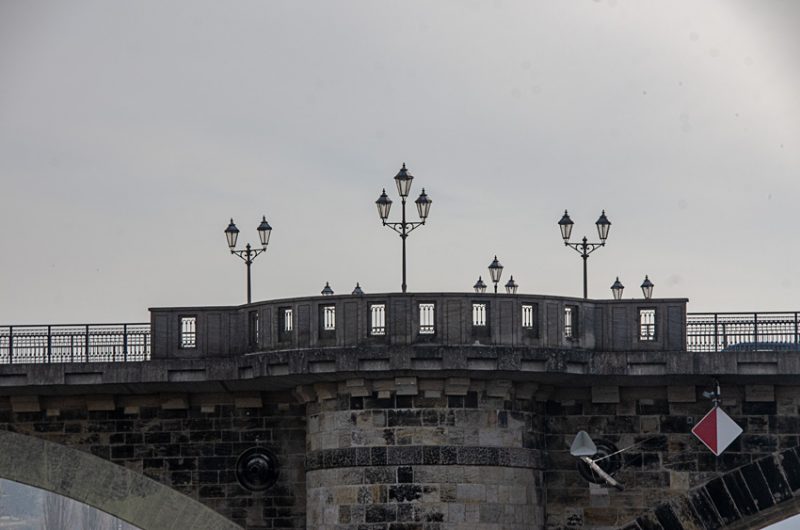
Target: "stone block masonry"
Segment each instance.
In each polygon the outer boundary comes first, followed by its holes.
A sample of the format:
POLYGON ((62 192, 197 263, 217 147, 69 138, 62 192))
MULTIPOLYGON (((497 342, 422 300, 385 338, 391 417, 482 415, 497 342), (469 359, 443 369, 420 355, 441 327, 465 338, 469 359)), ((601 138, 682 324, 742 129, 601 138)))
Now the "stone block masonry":
POLYGON ((533 412, 535 405, 531 399, 517 399, 512 383, 500 384, 466 379, 445 381, 396 378, 401 381, 374 381, 371 394, 364 396, 358 385, 341 385, 336 396, 308 403, 307 460, 307 518, 309 527, 325 530, 343 529, 384 530, 440 529, 507 530, 539 529, 543 527, 541 434, 542 418, 533 412))
POLYGON ((108 399, 111 406, 94 407, 108 410, 87 410, 87 401, 80 398, 45 398, 35 407, 38 411, 14 412, 8 399, 0 399, 0 429, 13 431, 88 452, 151 478, 206 505, 242 527, 250 529, 305 529, 305 406, 288 404, 295 400, 287 394, 265 394, 256 397, 231 395, 155 396, 128 396, 108 399), (243 489, 237 481, 234 469, 237 456, 243 451, 257 445, 270 448, 278 455, 281 466, 278 483, 268 491, 255 493, 243 489))
MULTIPOLYGON (((617 528, 644 530, 652 528, 722 528, 728 525, 746 528, 748 517, 762 517, 762 521, 754 521, 753 528, 762 528, 764 510, 777 510, 782 503, 797 502, 800 478, 800 460, 796 451, 800 437, 800 387, 761 385, 755 389, 745 385, 722 385, 723 408, 745 431, 717 458, 691 434, 691 429, 712 407, 711 401, 702 397, 703 387, 683 386, 620 387, 617 402, 596 398, 601 394, 587 387, 556 389, 547 401, 545 426, 546 470, 544 479, 547 503, 547 528, 551 530, 617 528), (599 485, 589 485, 577 472, 575 458, 569 454, 569 445, 578 430, 586 430, 593 438, 609 440, 620 449, 637 444, 622 454, 622 467, 614 476, 627 487, 622 493, 599 485)), ((782 518, 779 512, 773 520, 782 518)))
MULTIPOLYGON (((362 377, 295 386, 288 391, 134 395, 92 394, 88 396, 19 395, 0 398, 0 428, 94 455, 149 478, 199 502, 245 529, 402 530, 546 530, 758 527, 758 521, 777 520, 795 512, 800 503, 800 385, 722 384, 722 406, 745 432, 718 458, 691 435, 691 428, 713 405, 701 395, 707 387, 691 385, 614 386, 612 379, 577 376, 542 383, 460 376, 427 378, 404 376, 362 377), (622 492, 583 479, 568 448, 579 430, 626 450, 614 475, 626 487, 622 492), (233 470, 238 454, 258 445, 271 449, 281 463, 278 483, 257 494, 241 488, 233 470)), ((59 479, 60 466, 54 466, 48 483, 74 488, 76 475, 59 479)), ((5 457, 8 464, 28 465, 25 458, 5 457)), ((118 490, 108 502, 121 499, 118 490)))

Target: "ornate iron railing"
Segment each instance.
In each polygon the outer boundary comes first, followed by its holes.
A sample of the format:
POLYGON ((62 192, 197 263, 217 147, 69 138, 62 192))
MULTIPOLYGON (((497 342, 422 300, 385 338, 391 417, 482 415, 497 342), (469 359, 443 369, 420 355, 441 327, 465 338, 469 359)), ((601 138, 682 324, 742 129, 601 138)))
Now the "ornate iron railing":
POLYGON ((0 326, 0 364, 90 362, 133 362, 151 360, 151 336, 150 325, 146 323, 130 324, 35 325, 0 326))
POLYGON ((759 312, 757 313, 687 313, 687 350, 695 352, 774 351, 800 351, 799 312, 759 312))

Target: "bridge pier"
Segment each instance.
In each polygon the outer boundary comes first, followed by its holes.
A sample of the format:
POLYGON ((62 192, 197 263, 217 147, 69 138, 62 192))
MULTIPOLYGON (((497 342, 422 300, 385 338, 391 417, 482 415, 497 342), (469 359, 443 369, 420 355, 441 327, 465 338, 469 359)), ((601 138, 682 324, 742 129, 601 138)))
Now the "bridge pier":
POLYGON ((307 527, 320 529, 425 528, 455 529, 459 528, 520 530, 542 528, 544 520, 542 497, 541 417, 535 414, 528 385, 526 399, 520 399, 509 381, 485 381, 462 378, 438 379, 418 379, 414 377, 397 377, 392 379, 371 381, 357 380, 351 387, 347 384, 318 386, 317 400, 308 403, 306 479, 307 489, 307 527))

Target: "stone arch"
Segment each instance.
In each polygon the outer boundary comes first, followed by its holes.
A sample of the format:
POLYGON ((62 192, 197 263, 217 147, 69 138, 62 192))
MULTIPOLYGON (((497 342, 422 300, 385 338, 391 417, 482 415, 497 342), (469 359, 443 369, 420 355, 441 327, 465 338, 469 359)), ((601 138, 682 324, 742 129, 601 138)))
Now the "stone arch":
POLYGON ((665 502, 620 528, 626 530, 685 530, 724 529, 735 530, 758 529, 800 513, 800 448, 794 447, 768 456, 725 473, 683 495, 665 502))
POLYGON ((241 530, 241 527, 199 502, 168 487, 131 470, 87 453, 55 443, 7 431, 0 431, 0 478, 11 480, 71 498, 89 505, 128 522, 144 530, 178 529, 241 530))

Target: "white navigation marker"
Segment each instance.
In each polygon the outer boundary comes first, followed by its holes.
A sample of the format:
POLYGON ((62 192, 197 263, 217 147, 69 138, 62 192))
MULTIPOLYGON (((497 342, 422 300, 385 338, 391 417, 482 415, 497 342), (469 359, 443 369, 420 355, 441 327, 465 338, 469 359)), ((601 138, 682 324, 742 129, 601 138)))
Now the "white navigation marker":
POLYGON ((590 436, 584 431, 579 431, 571 445, 570 454, 576 457, 589 457, 594 456, 597 452, 597 448, 590 436))
POLYGON ((718 457, 744 430, 726 414, 719 406, 715 406, 709 413, 695 425, 691 432, 718 457))

